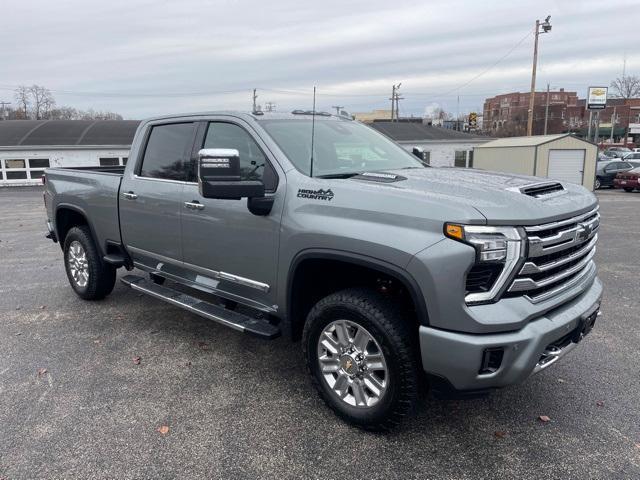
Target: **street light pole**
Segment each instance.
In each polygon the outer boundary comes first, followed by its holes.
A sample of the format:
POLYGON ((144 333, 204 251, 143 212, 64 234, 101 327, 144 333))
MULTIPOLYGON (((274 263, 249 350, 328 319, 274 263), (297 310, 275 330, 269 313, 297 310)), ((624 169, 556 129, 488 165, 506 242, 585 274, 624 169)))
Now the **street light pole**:
POLYGON ((538 38, 540 33, 548 33, 551 29, 551 24, 549 23, 550 17, 549 15, 542 24, 539 20, 536 20, 535 27, 535 33, 534 48, 532 72, 531 85, 529 104, 527 128, 527 135, 529 136, 533 135, 533 118, 534 110, 535 90, 538 49, 538 38), (540 32, 540 27, 542 27, 542 32, 540 32))

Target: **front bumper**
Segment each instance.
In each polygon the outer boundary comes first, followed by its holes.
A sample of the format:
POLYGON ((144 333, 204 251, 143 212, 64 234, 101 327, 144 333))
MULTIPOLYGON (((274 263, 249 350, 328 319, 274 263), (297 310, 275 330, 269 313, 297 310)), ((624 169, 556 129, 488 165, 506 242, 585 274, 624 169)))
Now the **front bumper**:
POLYGON ((502 387, 521 382, 531 375, 549 366, 576 346, 576 342, 571 340, 572 334, 586 320, 592 321, 598 313, 603 290, 601 282, 596 278, 583 294, 538 318, 531 321, 520 330, 508 333, 476 334, 453 332, 420 325, 419 334, 422 362, 425 371, 429 374, 445 380, 457 391, 475 391, 502 387), (487 349, 503 349, 502 361, 497 369, 490 373, 480 373, 484 355, 487 349), (560 341, 569 338, 569 342, 562 348, 557 347, 560 341))

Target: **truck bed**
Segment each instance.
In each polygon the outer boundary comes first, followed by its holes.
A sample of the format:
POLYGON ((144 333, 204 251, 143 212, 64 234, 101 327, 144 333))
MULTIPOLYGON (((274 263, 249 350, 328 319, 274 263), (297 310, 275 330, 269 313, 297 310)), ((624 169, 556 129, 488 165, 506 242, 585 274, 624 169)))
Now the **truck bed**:
POLYGON ((45 198, 49 219, 56 219, 56 214, 64 210, 71 210, 82 214, 87 220, 95 238, 101 241, 99 248, 105 253, 109 242, 120 243, 121 239, 120 234, 118 208, 118 200, 119 188, 123 173, 124 167, 120 166, 108 167, 53 168, 45 170, 45 198))

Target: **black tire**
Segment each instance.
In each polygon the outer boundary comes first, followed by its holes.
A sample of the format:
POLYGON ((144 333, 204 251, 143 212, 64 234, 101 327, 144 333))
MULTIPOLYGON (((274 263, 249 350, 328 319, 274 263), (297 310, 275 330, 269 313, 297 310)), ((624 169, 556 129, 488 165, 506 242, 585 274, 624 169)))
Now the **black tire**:
POLYGON ((303 333, 303 348, 307 367, 311 375, 312 380, 322 399, 337 415, 348 422, 367 430, 384 431, 394 428, 416 408, 420 389, 420 361, 418 353, 416 328, 408 317, 388 299, 371 289, 361 288, 351 288, 332 294, 319 301, 308 314, 303 333), (389 374, 386 392, 375 405, 368 407, 358 407, 350 405, 340 399, 323 378, 317 354, 318 341, 323 331, 330 323, 340 319, 347 320, 365 328, 380 346, 386 362, 389 374))
POLYGON ((151 281, 156 284, 158 285, 162 285, 164 284, 166 279, 165 278, 155 274, 151 273, 149 275, 151 281))
POLYGON ((624 191, 627 192, 632 192, 633 190, 633 188, 624 188, 624 191))
POLYGON ((600 178, 598 177, 596 177, 595 182, 594 189, 597 190, 601 188, 602 187, 602 183, 600 178))
POLYGON ((111 265, 104 262, 100 256, 94 242, 89 229, 87 226, 72 227, 67 234, 64 241, 64 258, 65 268, 70 284, 77 295, 86 300, 98 300, 103 298, 113 291, 116 279, 116 268, 111 265), (71 273, 70 258, 70 247, 74 242, 79 242, 85 252, 88 270, 88 277, 86 285, 79 285, 71 273))

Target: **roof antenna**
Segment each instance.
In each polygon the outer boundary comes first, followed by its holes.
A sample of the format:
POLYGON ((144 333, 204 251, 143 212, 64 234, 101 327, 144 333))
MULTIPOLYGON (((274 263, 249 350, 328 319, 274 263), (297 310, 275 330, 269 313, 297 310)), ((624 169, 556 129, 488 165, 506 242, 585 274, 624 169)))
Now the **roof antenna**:
POLYGON ((310 177, 313 177, 314 150, 314 135, 315 125, 316 103, 316 86, 314 86, 313 91, 313 103, 312 118, 311 141, 310 167, 310 177))

